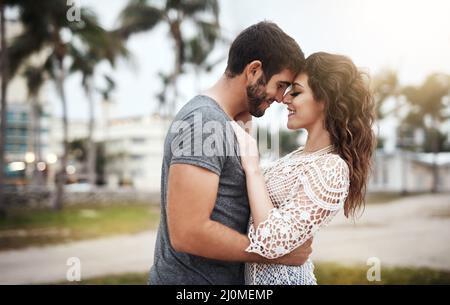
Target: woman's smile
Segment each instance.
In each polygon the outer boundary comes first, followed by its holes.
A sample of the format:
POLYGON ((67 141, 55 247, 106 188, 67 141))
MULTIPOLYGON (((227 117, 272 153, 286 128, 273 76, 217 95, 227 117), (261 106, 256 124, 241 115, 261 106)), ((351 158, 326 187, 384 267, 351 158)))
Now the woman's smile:
POLYGON ((288 111, 288 118, 296 114, 296 110, 288 107, 287 109, 288 111))

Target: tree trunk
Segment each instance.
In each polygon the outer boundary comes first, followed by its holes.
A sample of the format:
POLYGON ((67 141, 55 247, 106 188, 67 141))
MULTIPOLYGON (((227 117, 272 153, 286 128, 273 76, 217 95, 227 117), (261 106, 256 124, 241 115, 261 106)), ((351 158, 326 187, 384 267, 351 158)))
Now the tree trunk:
POLYGON ((170 29, 173 40, 174 38, 176 52, 175 56, 174 67, 174 71, 170 78, 170 82, 172 86, 173 90, 173 94, 172 101, 169 101, 168 105, 169 107, 168 112, 169 116, 174 116, 176 109, 176 105, 178 98, 178 91, 177 82, 178 78, 182 71, 182 67, 184 59, 184 47, 183 38, 181 32, 180 21, 177 20, 170 25, 170 29))
POLYGON ((35 143, 35 122, 36 118, 35 113, 34 104, 36 97, 32 95, 30 104, 28 104, 28 116, 29 118, 27 124, 27 154, 31 152, 34 156, 34 160, 31 162, 27 162, 30 160, 26 160, 26 174, 27 186, 30 187, 34 185, 34 178, 33 180, 34 172, 35 168, 36 170, 35 143))
POLYGON ((407 183, 408 171, 408 160, 409 160, 408 156, 408 152, 404 149, 402 149, 401 152, 401 157, 402 177, 402 187, 401 194, 402 196, 406 196, 408 193, 407 183))
POLYGON ((61 100, 62 106, 63 140, 63 152, 60 164, 61 166, 56 175, 56 188, 52 204, 54 208, 58 210, 62 209, 63 205, 64 187, 66 180, 66 171, 68 160, 68 153, 69 149, 68 140, 68 126, 67 107, 67 103, 64 88, 64 76, 63 59, 53 59, 53 63, 56 77, 55 81, 58 94, 61 100))
POLYGON ((436 124, 433 124, 433 128, 431 136, 432 136, 432 140, 433 160, 432 169, 433 179, 431 192, 433 193, 437 193, 438 192, 439 180, 439 169, 437 165, 437 158, 439 151, 439 133, 436 124))
POLYGON ((4 174, 6 162, 5 158, 6 140, 7 114, 7 110, 6 95, 8 80, 8 70, 7 53, 6 38, 5 36, 6 32, 6 28, 4 16, 4 4, 0 2, 0 31, 1 39, 0 43, 1 47, 1 107, 0 130, 0 217, 5 214, 5 211, 3 205, 5 202, 5 176, 4 174))
POLYGON ((96 147, 95 142, 93 136, 95 125, 95 107, 93 98, 92 93, 92 77, 88 77, 86 81, 86 92, 87 98, 89 105, 89 116, 88 133, 87 146, 88 144, 87 151, 87 166, 88 180, 91 187, 95 187, 96 183, 96 147))
POLYGON ((40 123, 41 115, 41 111, 39 103, 37 94, 32 96, 31 113, 31 120, 32 124, 31 128, 32 140, 32 152, 34 153, 35 159, 33 163, 32 185, 40 187, 44 185, 44 181, 43 172, 37 169, 37 163, 42 161, 41 142, 41 127, 40 123))

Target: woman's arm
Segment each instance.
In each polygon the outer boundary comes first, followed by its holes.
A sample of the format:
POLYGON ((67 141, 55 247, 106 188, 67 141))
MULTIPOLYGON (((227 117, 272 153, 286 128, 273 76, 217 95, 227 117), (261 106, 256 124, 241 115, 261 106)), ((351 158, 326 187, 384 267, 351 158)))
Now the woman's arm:
POLYGON ((311 165, 306 171, 300 171, 301 166, 296 169, 298 173, 293 176, 297 179, 292 185, 292 190, 278 208, 274 208, 267 191, 263 176, 259 170, 259 163, 258 152, 255 140, 244 132, 238 125, 234 126, 240 146, 242 165, 246 173, 248 193, 251 211, 255 224, 250 228, 248 234, 251 244, 245 251, 253 252, 270 259, 274 259, 287 254, 305 243, 308 239, 312 238, 319 228, 326 224, 335 216, 347 197, 349 184, 348 177, 348 168, 345 162, 337 155, 325 156, 320 160, 311 165))
POLYGON ((251 212, 253 220, 253 226, 256 228, 259 224, 267 219, 270 211, 274 206, 269 196, 263 175, 260 169, 259 158, 259 154, 256 140, 248 134, 236 123, 232 122, 232 125, 239 143, 241 161, 246 177, 247 190, 251 212))

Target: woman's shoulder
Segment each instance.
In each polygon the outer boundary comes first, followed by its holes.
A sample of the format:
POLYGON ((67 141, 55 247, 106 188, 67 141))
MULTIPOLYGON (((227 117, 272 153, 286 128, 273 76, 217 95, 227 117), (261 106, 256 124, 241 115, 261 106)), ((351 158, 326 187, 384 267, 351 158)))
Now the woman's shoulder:
POLYGON ((340 169, 348 170, 348 166, 346 161, 339 155, 335 153, 327 153, 317 158, 315 161, 316 164, 320 165, 321 168, 328 169, 337 169, 342 168, 340 169))
POLYGON ((342 157, 334 153, 330 153, 323 156, 317 160, 317 168, 324 184, 330 187, 335 188, 347 188, 349 183, 349 168, 346 162, 342 157))

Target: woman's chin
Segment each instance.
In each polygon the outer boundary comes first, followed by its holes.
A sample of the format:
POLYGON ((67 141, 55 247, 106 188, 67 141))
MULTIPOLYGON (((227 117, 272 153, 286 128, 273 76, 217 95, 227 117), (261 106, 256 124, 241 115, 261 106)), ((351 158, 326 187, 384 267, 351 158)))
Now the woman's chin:
POLYGON ((307 127, 303 124, 299 122, 290 122, 288 121, 287 125, 287 129, 294 131, 302 129, 307 129, 307 127))

